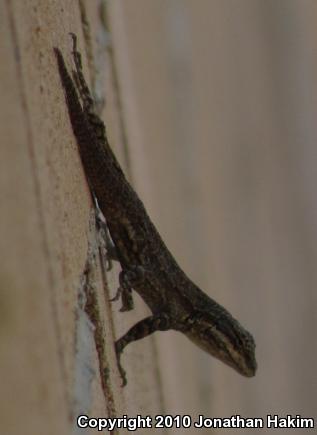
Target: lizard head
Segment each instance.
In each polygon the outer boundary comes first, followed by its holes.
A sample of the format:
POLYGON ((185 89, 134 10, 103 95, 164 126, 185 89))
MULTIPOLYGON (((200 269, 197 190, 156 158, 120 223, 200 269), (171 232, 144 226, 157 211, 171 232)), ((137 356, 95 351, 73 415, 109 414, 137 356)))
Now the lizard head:
POLYGON ((247 377, 251 377, 255 375, 257 365, 255 357, 255 343, 252 335, 248 332, 222 307, 216 303, 210 313, 205 311, 195 312, 187 322, 188 328, 185 333, 189 339, 205 351, 233 368, 239 373, 247 377))

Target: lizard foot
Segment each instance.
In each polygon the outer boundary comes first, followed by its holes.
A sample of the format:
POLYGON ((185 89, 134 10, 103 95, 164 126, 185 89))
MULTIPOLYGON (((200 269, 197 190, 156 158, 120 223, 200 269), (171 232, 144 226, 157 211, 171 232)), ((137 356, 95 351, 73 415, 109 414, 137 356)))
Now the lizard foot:
MULTIPOLYGON (((134 305, 131 288, 128 288, 120 284, 115 296, 111 299, 110 298, 110 302, 113 302, 118 300, 121 298, 122 305, 120 309, 120 312, 131 311, 134 307, 134 305)), ((120 276, 122 272, 120 272, 119 279, 120 281, 120 276)))
POLYGON ((115 347, 117 359, 117 365, 118 369, 122 382, 121 387, 125 387, 127 385, 127 381, 126 372, 123 368, 121 364, 120 360, 122 349, 120 351, 120 345, 118 345, 119 341, 119 340, 115 343, 115 347))
POLYGON ((132 289, 137 285, 141 285, 144 281, 145 269, 140 266, 136 266, 130 268, 126 270, 122 270, 119 275, 119 281, 120 285, 116 294, 113 299, 111 299, 112 302, 120 299, 121 297, 122 302, 122 306, 120 310, 121 312, 128 311, 132 310, 134 306, 132 294, 132 289))

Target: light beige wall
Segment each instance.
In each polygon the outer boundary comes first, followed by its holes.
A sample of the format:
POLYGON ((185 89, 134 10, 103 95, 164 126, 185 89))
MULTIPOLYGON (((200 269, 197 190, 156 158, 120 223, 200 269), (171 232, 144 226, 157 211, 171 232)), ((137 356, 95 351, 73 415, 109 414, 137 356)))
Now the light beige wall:
POLYGON ((81 411, 93 416, 183 414, 229 417, 233 414, 258 417, 269 413, 317 416, 315 400, 317 391, 316 362, 316 259, 315 142, 316 5, 315 1, 189 0, 35 1, 5 0, 0 3, 0 76, 0 157, 1 232, 0 293, 0 363, 1 383, 0 432, 10 435, 44 433, 75 434, 74 417, 81 411), (206 355, 177 333, 162 333, 129 346, 122 359, 130 382, 121 390, 112 342, 149 311, 139 299, 133 313, 119 314, 117 305, 107 302, 117 287, 118 266, 105 276, 93 220, 91 199, 69 123, 52 48, 58 45, 71 67, 69 30, 78 34, 86 73, 99 100, 105 99, 104 117, 112 146, 172 252, 189 276, 211 296, 226 306, 256 337, 259 369, 255 379, 245 379, 206 355), (96 336, 85 307, 85 294, 93 294, 96 336), (101 381, 100 373, 106 368, 109 376, 101 381), (89 266, 88 283, 84 272, 89 266))
POLYGON ((259 369, 255 379, 244 379, 197 350, 183 338, 172 334, 157 335, 166 410, 171 413, 205 413, 212 416, 230 416, 234 414, 265 417, 267 413, 316 416, 317 379, 315 372, 317 352, 314 334, 316 327, 316 221, 315 216, 316 78, 316 3, 312 1, 172 1, 150 2, 138 0, 134 2, 121 1, 112 3, 114 44, 124 98, 125 116, 133 164, 133 180, 172 252, 192 278, 213 297, 227 306, 255 334, 259 369), (143 183, 144 170, 150 175, 150 183, 143 183))

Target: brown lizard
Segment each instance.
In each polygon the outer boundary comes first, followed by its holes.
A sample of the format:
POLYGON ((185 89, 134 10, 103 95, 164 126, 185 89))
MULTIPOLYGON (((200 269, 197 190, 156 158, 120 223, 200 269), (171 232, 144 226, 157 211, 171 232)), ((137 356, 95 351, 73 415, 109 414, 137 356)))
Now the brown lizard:
POLYGON ((120 355, 127 344, 147 336, 156 331, 164 331, 172 329, 181 332, 205 351, 233 368, 242 375, 249 377, 254 376, 257 368, 255 357, 255 344, 253 338, 227 310, 208 296, 191 281, 179 266, 161 238, 145 209, 144 205, 126 178, 108 143, 104 124, 97 114, 94 106, 94 102, 82 72, 81 56, 77 49, 77 40, 75 35, 71 33, 73 40, 73 55, 75 67, 71 77, 66 68, 60 49, 54 48, 73 132, 76 138, 83 165, 90 188, 105 218, 122 269, 119 276, 120 285, 116 298, 122 298, 122 312, 133 308, 132 289, 138 292, 153 313, 137 323, 115 343, 119 367, 125 385, 124 372, 120 365, 120 355))

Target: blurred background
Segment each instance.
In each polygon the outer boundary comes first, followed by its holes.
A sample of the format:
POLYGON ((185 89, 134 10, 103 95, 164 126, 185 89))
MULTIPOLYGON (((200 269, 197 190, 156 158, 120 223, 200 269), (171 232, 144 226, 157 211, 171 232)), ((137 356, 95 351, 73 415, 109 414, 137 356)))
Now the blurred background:
MULTIPOLYGON (((255 336, 258 371, 255 378, 245 379, 195 348, 182 337, 159 334, 155 337, 158 343, 167 413, 204 413, 208 416, 229 416, 237 414, 265 418, 267 414, 317 416, 316 280, 317 276, 317 203, 316 194, 317 172, 316 124, 317 114, 317 42, 316 38, 317 2, 308 0, 225 0, 183 0, 155 1, 138 0, 134 2, 120 1, 111 3, 112 33, 129 141, 132 151, 132 178, 150 213, 175 256, 192 279, 211 296, 228 308, 255 336), (142 183, 144 173, 148 173, 149 183, 142 183)), ((281 434, 292 431, 279 429, 281 434)))

